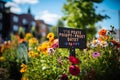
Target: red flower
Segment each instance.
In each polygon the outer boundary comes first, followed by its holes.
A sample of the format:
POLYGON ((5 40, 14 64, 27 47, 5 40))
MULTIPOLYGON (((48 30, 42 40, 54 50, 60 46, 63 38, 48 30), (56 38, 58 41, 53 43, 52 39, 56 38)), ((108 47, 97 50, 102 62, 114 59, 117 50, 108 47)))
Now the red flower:
POLYGON ((68 80, 68 76, 66 74, 62 74, 62 77, 61 75, 60 80, 68 80))
POLYGON ((72 75, 76 76, 79 75, 80 71, 79 67, 73 65, 69 67, 69 71, 72 75))
POLYGON ((81 61, 77 58, 73 56, 71 56, 70 55, 69 60, 72 64, 73 65, 81 63, 79 62, 81 61))

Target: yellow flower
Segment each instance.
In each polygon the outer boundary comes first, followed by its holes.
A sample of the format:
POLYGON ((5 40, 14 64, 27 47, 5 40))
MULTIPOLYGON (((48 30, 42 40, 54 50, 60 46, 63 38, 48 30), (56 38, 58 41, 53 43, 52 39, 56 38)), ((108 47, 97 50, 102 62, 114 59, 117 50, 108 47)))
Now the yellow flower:
POLYGON ((26 77, 22 77, 22 79, 20 80, 27 80, 27 78, 26 77))
POLYGON ((37 49, 40 53, 40 51, 46 55, 48 54, 49 43, 47 42, 43 42, 40 46, 39 45, 37 49))
POLYGON ((26 33, 25 36, 25 38, 24 39, 28 41, 29 39, 33 37, 34 36, 30 33, 26 33))
POLYGON ((5 47, 6 46, 2 45, 1 48, 0 52, 3 53, 3 50, 4 52, 5 47))
POLYGON ((48 48, 50 47, 46 46, 42 46, 42 51, 43 53, 47 53, 48 52, 48 48))
POLYGON ((26 68, 21 68, 20 72, 22 73, 26 72, 26 68))
POLYGON ((104 45, 105 43, 105 41, 101 41, 101 44, 104 45))
POLYGON ((93 44, 97 44, 97 41, 95 40, 93 40, 93 44))
POLYGON ((34 52, 34 56, 37 57, 40 55, 36 52, 35 54, 34 52))
POLYGON ((48 46, 50 44, 46 41, 41 44, 43 46, 48 46))
POLYGON ((104 36, 104 40, 109 40, 109 36, 104 36))
POLYGON ((35 38, 31 38, 29 41, 30 44, 34 44, 38 43, 38 40, 35 38))
POLYGON ((32 38, 30 39, 29 40, 29 46, 36 45, 38 44, 38 40, 36 38, 32 38))
POLYGON ((49 39, 54 39, 54 32, 53 34, 52 32, 48 34, 47 37, 49 39))
POLYGON ((50 38, 49 41, 52 42, 54 41, 54 38, 50 38))
POLYGON ((88 53, 91 54, 95 51, 92 50, 89 50, 88 53))
POLYGON ((32 58, 37 57, 40 55, 36 52, 30 51, 28 52, 28 56, 32 58))
POLYGON ((2 55, 0 58, 0 61, 4 61, 5 59, 2 55))
POLYGON ((27 65, 23 64, 21 64, 21 67, 25 67, 26 69, 27 65))
POLYGON ((28 65, 22 64, 21 63, 21 67, 20 72, 22 73, 26 72, 27 66, 28 65))
POLYGON ((48 49, 49 47, 44 45, 44 46, 41 47, 42 51, 42 54, 43 52, 46 56, 48 53, 48 49))
POLYGON ((37 48, 38 53, 39 52, 42 51, 42 48, 40 44, 37 48))
POLYGON ((29 57, 34 57, 34 55, 33 51, 29 51, 28 54, 29 57))

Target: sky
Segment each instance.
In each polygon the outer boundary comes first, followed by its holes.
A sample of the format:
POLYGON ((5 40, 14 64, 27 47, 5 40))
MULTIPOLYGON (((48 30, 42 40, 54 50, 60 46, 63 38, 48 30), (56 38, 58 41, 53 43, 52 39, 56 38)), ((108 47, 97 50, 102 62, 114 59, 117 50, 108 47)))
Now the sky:
MULTIPOLYGON (((19 14, 23 13, 27 13, 28 8, 29 8, 30 6, 32 15, 34 15, 35 19, 40 19, 45 21, 45 23, 53 25, 56 25, 57 21, 60 17, 64 15, 62 12, 62 8, 64 4, 67 1, 65 0, 3 0, 7 2, 6 7, 11 6, 11 12, 19 14)), ((97 23, 98 27, 99 25, 103 27, 101 28, 105 28, 109 29, 110 27, 108 26, 112 25, 115 26, 116 29, 119 29, 120 25, 119 26, 118 22, 119 24, 118 19, 119 21, 118 17, 119 19, 118 14, 118 10, 120 10, 119 4, 120 6, 120 0, 104 0, 103 2, 99 4, 94 4, 98 6, 97 10, 96 11, 97 13, 106 14, 110 17, 112 18, 105 20, 104 20, 100 22, 97 23)))

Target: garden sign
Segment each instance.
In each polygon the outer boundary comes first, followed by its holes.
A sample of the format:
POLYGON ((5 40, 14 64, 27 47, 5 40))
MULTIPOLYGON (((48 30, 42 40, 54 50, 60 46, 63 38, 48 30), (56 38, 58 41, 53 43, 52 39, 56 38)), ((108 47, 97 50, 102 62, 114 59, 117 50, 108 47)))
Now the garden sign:
POLYGON ((59 48, 69 48, 70 50, 70 55, 76 56, 75 55, 75 48, 79 48, 82 49, 86 48, 86 34, 85 30, 80 29, 76 29, 68 28, 58 27, 58 31, 59 41, 59 48))

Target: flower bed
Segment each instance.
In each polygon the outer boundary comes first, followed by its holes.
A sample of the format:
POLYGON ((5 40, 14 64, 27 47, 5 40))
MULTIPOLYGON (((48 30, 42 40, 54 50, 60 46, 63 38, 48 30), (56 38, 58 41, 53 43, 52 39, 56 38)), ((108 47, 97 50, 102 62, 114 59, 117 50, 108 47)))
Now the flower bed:
POLYGON ((3 75, 4 78, 9 79, 9 78, 16 79, 15 76, 15 74, 11 74, 16 72, 17 79, 18 78, 24 80, 119 80, 120 70, 120 43, 115 40, 113 34, 114 30, 109 31, 104 29, 103 29, 98 32, 99 36, 99 37, 90 42, 87 43, 87 48, 83 50, 77 49, 76 50, 76 56, 69 56, 69 49, 58 48, 58 39, 54 39, 54 34, 52 33, 50 33, 47 35, 48 41, 42 42, 44 43, 39 43, 39 41, 29 33, 27 34, 26 35, 24 39, 20 39, 19 37, 14 35, 11 40, 12 41, 3 42, 5 43, 1 45, 0 54, 0 66, 1 68, 0 69, 2 69, 6 71, 4 74, 8 74, 8 76, 5 76, 3 75), (12 67, 15 67, 13 71, 12 73, 12 67), (13 63, 8 63, 11 62, 13 63), (14 66, 13 64, 14 62, 14 66))

